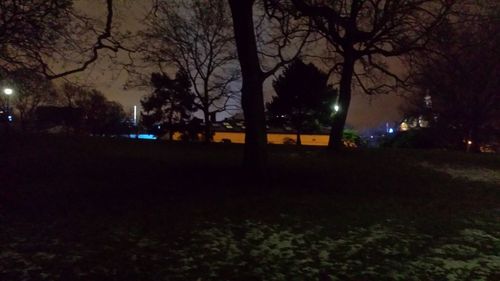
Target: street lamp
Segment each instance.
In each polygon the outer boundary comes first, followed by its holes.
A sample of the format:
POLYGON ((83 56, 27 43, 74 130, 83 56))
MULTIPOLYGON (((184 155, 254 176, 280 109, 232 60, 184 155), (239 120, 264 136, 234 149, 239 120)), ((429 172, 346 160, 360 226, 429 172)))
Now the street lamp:
POLYGON ((4 88, 3 91, 6 96, 7 96, 6 101, 6 105, 7 109, 6 109, 8 116, 8 120, 9 122, 13 120, 12 119, 10 108, 10 97, 14 92, 15 91, 11 88, 4 88))
POLYGON ((9 96, 13 94, 13 89, 9 88, 5 88, 4 90, 4 94, 8 95, 9 96))
POLYGON ((4 91, 4 93, 7 97, 7 109, 9 112, 10 113, 9 109, 10 107, 9 103, 10 101, 10 97, 13 93, 14 92, 13 89, 9 88, 4 88, 3 93, 4 91))
POLYGON ((3 91, 4 93, 7 97, 7 110, 9 110, 10 106, 9 108, 10 97, 13 93, 14 92, 12 88, 4 88, 3 91))
POLYGON ((332 118, 335 118, 335 115, 339 112, 340 108, 340 106, 336 103, 334 104, 332 104, 330 108, 333 111, 330 113, 330 117, 332 118))

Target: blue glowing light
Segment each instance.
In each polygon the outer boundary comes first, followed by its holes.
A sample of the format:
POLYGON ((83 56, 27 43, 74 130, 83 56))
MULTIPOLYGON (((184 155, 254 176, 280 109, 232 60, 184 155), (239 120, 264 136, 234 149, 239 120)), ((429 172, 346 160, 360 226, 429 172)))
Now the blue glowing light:
POLYGON ((13 119, 12 115, 9 115, 8 117, 8 121, 11 122, 13 121, 13 119))
POLYGON ((389 133, 391 134, 394 133, 394 129, 392 128, 390 128, 388 132, 389 133))
POLYGON ((141 134, 137 135, 135 134, 131 134, 130 133, 129 138, 136 138, 146 140, 155 140, 158 138, 154 135, 148 134, 141 134))

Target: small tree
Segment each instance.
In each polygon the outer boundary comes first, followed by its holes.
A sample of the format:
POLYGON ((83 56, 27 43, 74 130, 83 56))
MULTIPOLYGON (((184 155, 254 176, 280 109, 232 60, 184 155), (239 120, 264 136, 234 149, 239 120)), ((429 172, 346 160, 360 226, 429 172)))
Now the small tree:
POLYGON ((267 108, 272 117, 279 119, 285 120, 292 125, 296 132, 297 136, 296 144, 300 146, 301 142, 300 136, 302 132, 316 128, 329 122, 331 110, 336 94, 334 90, 328 83, 328 74, 324 73, 312 64, 305 64, 302 60, 297 60, 284 69, 283 73, 272 83, 277 95, 273 98, 272 102, 267 104, 267 108))
POLYGON ((157 131, 158 125, 160 128, 159 133, 169 132, 169 140, 173 140, 173 135, 175 131, 179 131, 179 126, 188 123, 192 116, 192 113, 196 110, 194 106, 194 100, 196 97, 191 90, 191 84, 188 76, 184 71, 179 71, 176 75, 175 79, 171 79, 167 74, 153 73, 151 77, 151 84, 154 89, 152 94, 142 99, 141 102, 144 112, 142 113, 143 123, 147 128, 153 131, 157 131))
POLYGON ((114 135, 124 133, 126 130, 126 115, 122 105, 116 102, 110 101, 106 98, 102 92, 94 89, 88 89, 72 84, 67 83, 63 85, 63 94, 65 101, 66 108, 79 110, 82 120, 79 120, 80 127, 84 132, 96 135, 114 135))
POLYGON ((125 131, 125 125, 126 115, 121 104, 108 100, 100 91, 92 90, 87 97, 79 106, 84 112, 85 119, 83 123, 88 132, 94 135, 114 135, 119 134, 125 131))

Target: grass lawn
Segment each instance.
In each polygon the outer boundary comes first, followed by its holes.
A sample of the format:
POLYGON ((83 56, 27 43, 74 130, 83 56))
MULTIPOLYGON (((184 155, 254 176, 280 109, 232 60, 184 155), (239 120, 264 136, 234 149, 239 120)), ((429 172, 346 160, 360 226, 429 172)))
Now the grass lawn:
POLYGON ((0 280, 329 280, 500 280, 500 157, 496 155, 478 155, 437 151, 387 150, 362 150, 333 153, 317 148, 271 146, 267 179, 260 181, 246 178, 240 169, 242 146, 234 145, 169 144, 130 140, 46 137, 28 138, 17 137, 3 142, 0 151, 0 280))

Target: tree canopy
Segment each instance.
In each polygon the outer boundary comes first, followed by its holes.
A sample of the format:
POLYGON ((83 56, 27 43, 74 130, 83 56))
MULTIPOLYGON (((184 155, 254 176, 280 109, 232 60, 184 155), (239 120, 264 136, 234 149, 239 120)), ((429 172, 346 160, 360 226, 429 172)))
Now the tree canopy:
POLYGON ((0 83, 0 88, 2 85, 14 88, 15 93, 11 104, 17 112, 23 130, 29 130, 34 124, 36 111, 39 106, 52 104, 53 105, 58 102, 58 94, 53 83, 40 74, 32 72, 26 69, 17 69, 17 70, 10 72, 6 79, 0 83))
POLYGON ((149 41, 148 47, 145 48, 145 60, 157 64, 163 69, 174 67, 184 72, 190 80, 193 92, 196 97, 193 102, 193 106, 198 110, 203 113, 205 129, 205 140, 210 141, 212 134, 211 130, 212 116, 221 112, 234 110, 238 101, 233 83, 237 81, 240 76, 236 56, 231 18, 227 2, 216 0, 203 1, 195 0, 187 1, 157 1, 155 16, 150 17, 147 30, 143 34, 144 39, 149 41))
POLYGON ((141 104, 143 108, 142 119, 143 117, 143 123, 149 130, 158 132, 160 134, 167 133, 172 141, 174 132, 178 130, 179 126, 186 124, 191 120, 192 114, 196 109, 194 105, 194 101, 196 97, 191 90, 191 83, 187 73, 180 70, 172 80, 167 74, 153 73, 151 76, 151 85, 154 91, 149 95, 141 100, 141 104))
POLYGON ((94 135, 116 135, 125 133, 128 131, 127 126, 127 117, 121 104, 108 100, 104 94, 97 90, 66 83, 63 86, 62 92, 61 103, 65 104, 67 108, 71 108, 78 109, 81 114, 82 120, 78 121, 79 128, 76 128, 77 131, 94 135))
POLYGON ((113 6, 113 0, 104 0, 106 8, 105 20, 101 22, 78 12, 74 9, 72 0, 26 0, 20 1, 6 0, 0 2, 0 78, 7 75, 7 73, 21 69, 26 69, 43 75, 50 80, 82 71, 97 60, 101 50, 107 50, 115 53, 124 48, 112 33, 114 13, 113 6))
POLYGON ((429 49, 409 58, 409 62, 412 67, 412 82, 415 90, 405 111, 411 114, 422 114, 426 109, 422 101, 426 95, 432 98, 432 112, 436 118, 434 125, 440 128, 441 134, 451 137, 454 143, 466 142, 470 141, 475 145, 498 133, 500 116, 500 58, 499 43, 500 21, 496 15, 489 14, 491 10, 483 11, 483 17, 479 19, 477 10, 473 18, 468 18, 462 13, 461 20, 450 20, 435 33, 435 39, 430 44, 429 49))
POLYGON ((338 74, 339 82, 339 110, 332 122, 329 147, 333 149, 339 149, 342 144, 342 135, 350 104, 353 85, 358 85, 362 90, 369 94, 384 92, 393 89, 393 85, 404 81, 388 67, 385 58, 398 57, 424 46, 427 41, 432 30, 440 24, 448 13, 453 1, 419 0, 400 1, 396 0, 377 1, 361 0, 320 1, 306 0, 267 0, 271 9, 284 10, 300 18, 304 17, 310 19, 314 31, 324 38, 332 52, 332 58, 327 58, 331 69, 331 73, 338 74), (395 83, 385 83, 387 77, 393 79, 395 83))
POLYGON ((329 125, 336 95, 336 91, 328 83, 328 75, 320 70, 312 64, 306 64, 301 60, 298 59, 285 68, 284 72, 273 81, 273 86, 277 95, 273 99, 267 106, 271 120, 278 121, 283 121, 291 125, 295 130, 297 134, 297 144, 301 144, 300 135, 301 133, 318 129, 320 125, 329 125))

